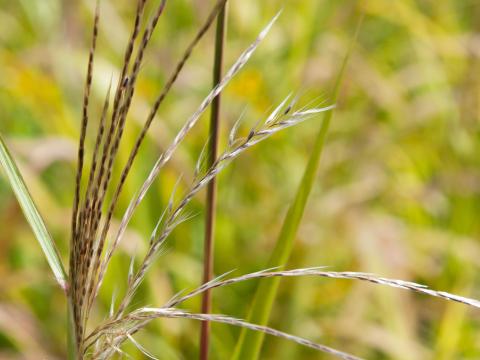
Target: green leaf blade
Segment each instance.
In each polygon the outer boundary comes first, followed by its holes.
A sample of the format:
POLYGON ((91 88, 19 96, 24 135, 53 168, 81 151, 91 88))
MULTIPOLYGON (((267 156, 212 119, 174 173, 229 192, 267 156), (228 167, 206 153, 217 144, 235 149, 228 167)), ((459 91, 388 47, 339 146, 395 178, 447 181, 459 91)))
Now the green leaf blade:
MULTIPOLYGON (((288 210, 274 249, 266 268, 282 267, 287 263, 290 256, 298 229, 302 219, 309 195, 310 195, 319 166, 321 157, 334 109, 332 109, 324 113, 324 118, 317 136, 309 159, 294 199, 288 210)), ((280 277, 262 280, 258 287, 251 305, 247 320, 260 325, 264 325, 268 323, 281 278, 280 277)), ((232 360, 250 359, 255 360, 259 358, 265 334, 260 332, 253 332, 243 328, 233 354, 232 360)), ((331 100, 333 104, 336 102, 347 64, 352 50, 353 44, 358 34, 361 23, 361 19, 337 75, 331 100)))
POLYGON ((65 271, 57 249, 51 236, 47 229, 43 220, 28 190, 21 174, 2 137, 0 135, 0 163, 11 187, 20 205, 26 219, 34 232, 35 236, 41 247, 52 270, 57 281, 63 290, 67 290, 67 276, 65 271))

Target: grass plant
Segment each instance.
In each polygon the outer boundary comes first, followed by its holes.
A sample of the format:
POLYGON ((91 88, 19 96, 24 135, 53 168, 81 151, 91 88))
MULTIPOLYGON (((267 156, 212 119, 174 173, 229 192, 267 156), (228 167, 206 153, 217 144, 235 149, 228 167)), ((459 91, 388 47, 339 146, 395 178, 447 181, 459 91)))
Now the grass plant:
POLYGON ((361 358, 346 351, 277 329, 268 324, 273 305, 277 298, 280 279, 298 277, 326 278, 335 281, 349 280, 400 289, 465 305, 477 311, 480 307, 479 300, 433 289, 418 283, 364 272, 346 271, 328 271, 321 267, 286 269, 315 179, 348 61, 353 56, 351 47, 337 73, 332 95, 327 102, 317 100, 303 105, 299 95, 294 93, 285 96, 258 121, 240 116, 231 128, 225 146, 220 150, 220 96, 252 57, 280 16, 276 14, 226 71, 222 72, 227 0, 217 0, 176 64, 150 108, 137 136, 130 144, 125 142, 125 135, 135 94, 139 86, 139 78, 149 45, 156 29, 168 11, 166 0, 138 0, 132 26, 118 76, 112 77, 96 120, 92 109, 92 88, 95 76, 96 57, 102 25, 102 3, 97 1, 84 89, 70 232, 68 275, 57 247, 4 140, 0 136, 0 164, 24 214, 34 233, 57 282, 64 293, 67 312, 68 354, 69 359, 105 359, 128 356, 127 344, 132 345, 141 356, 151 358, 157 357, 135 337, 156 319, 180 319, 201 321, 202 325, 200 341, 200 360, 209 359, 210 322, 231 325, 242 329, 232 355, 234 359, 256 359, 260 357, 264 335, 270 335, 342 359, 352 360, 361 358), (225 168, 246 151, 274 135, 308 121, 319 123, 319 132, 315 138, 310 156, 294 198, 289 207, 266 269, 234 277, 228 273, 214 277, 213 245, 215 220, 220 214, 216 210, 216 179, 225 168), (142 151, 142 147, 161 107, 197 46, 216 20, 217 24, 213 77, 213 87, 167 145, 163 146, 150 170, 134 193, 128 193, 129 202, 124 210, 121 205, 121 196, 126 190, 127 180, 142 151), (164 209, 154 208, 155 225, 147 242, 143 255, 133 254, 130 260, 120 259, 126 278, 116 273, 116 281, 126 283, 125 290, 112 297, 109 314, 96 315, 99 297, 120 246, 125 243, 132 220, 147 196, 176 153, 210 107, 211 111, 210 129, 203 150, 199 154, 189 182, 178 180, 164 209), (206 189, 205 231, 203 284, 191 290, 176 294, 161 305, 142 302, 142 285, 158 260, 173 232, 183 223, 191 219, 189 208, 193 199, 206 189), (260 279, 260 285, 252 298, 249 316, 246 320, 212 311, 211 290, 260 279), (202 297, 202 312, 187 311, 186 304, 198 297, 202 297), (127 158, 118 155, 127 148, 127 158))

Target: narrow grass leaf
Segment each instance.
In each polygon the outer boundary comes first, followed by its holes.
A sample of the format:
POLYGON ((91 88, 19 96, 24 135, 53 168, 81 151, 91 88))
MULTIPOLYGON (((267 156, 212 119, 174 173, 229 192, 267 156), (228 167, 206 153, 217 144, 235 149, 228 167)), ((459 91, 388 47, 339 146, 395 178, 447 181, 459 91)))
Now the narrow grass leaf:
MULTIPOLYGON (((267 266, 268 268, 285 265, 290 257, 297 231, 301 222, 308 198, 311 192, 318 169, 321 156, 324 146, 326 137, 333 113, 333 108, 326 112, 316 139, 302 179, 293 202, 289 208, 274 249, 267 266)), ((261 283, 257 289, 250 310, 248 317, 248 321, 261 325, 266 325, 269 319, 274 300, 276 296, 280 280, 280 278, 273 278, 261 283)), ((242 331, 236 346, 232 359, 236 360, 243 359, 258 359, 265 334, 261 332, 252 332, 245 328, 242 331)), ((336 78, 331 102, 334 104, 337 99, 340 87, 352 48, 360 27, 360 22, 355 34, 336 78)))
POLYGON ((21 174, 2 137, 0 135, 0 163, 2 167, 27 220, 33 231, 45 255, 57 281, 63 290, 67 290, 67 276, 62 263, 60 257, 53 240, 47 229, 43 220, 34 203, 33 199, 26 186, 21 174))

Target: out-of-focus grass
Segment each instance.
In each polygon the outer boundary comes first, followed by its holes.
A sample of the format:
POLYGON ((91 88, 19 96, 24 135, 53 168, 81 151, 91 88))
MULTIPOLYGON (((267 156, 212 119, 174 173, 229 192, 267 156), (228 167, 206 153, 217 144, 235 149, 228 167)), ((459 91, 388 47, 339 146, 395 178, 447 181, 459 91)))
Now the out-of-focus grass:
MULTIPOLYGON (((300 229, 289 267, 327 265, 336 270, 355 270, 414 280, 441 289, 479 298, 478 261, 480 254, 480 156, 480 5, 478 1, 399 1, 369 0, 358 2, 366 17, 351 62, 326 147, 320 174, 300 229)), ((0 1, 0 129, 16 155, 28 185, 64 257, 67 253, 76 139, 78 135, 82 89, 94 1, 0 1)), ((463 307, 399 291, 343 281, 300 278, 282 280, 272 319, 272 326, 372 359, 443 359, 480 357, 479 314, 463 307)), ((267 108, 292 90, 306 91, 305 102, 328 92, 355 26, 354 1, 267 0, 231 0, 225 64, 230 64, 264 24, 283 5, 283 15, 251 61, 224 94, 224 124, 234 122, 246 104, 253 123, 267 108)), ((220 176, 216 252, 216 273, 238 268, 238 274, 265 268, 285 212, 302 175, 318 124, 313 121, 278 135, 240 158, 220 176)), ((0 358, 63 358, 64 328, 63 298, 4 178, 0 178, 0 358)), ((208 9, 206 1, 170 1, 147 57, 118 163, 124 162, 151 102, 208 9)), ((120 209, 124 209, 158 154, 209 89, 214 34, 201 43, 176 87, 167 99, 130 176, 120 209)), ((182 184, 189 183, 197 155, 207 137, 206 117, 178 152, 139 211, 121 251, 110 268, 100 300, 100 307, 108 308, 112 291, 124 291, 129 255, 143 252, 148 236, 179 175, 183 174, 182 184)), ((158 260, 141 291, 142 303, 160 305, 178 290, 198 285, 201 273, 202 217, 197 216, 177 229, 169 241, 169 251, 158 260)), ((97 112, 111 76, 118 68, 134 8, 129 1, 104 1, 94 94, 97 112)), ((138 335, 138 340, 161 359, 190 358, 196 356, 198 325, 184 320, 160 320, 138 335)), ((214 295, 214 311, 244 317, 255 287, 252 283, 219 290, 214 295)), ((261 357, 267 359, 319 359, 319 354, 281 340, 267 338, 261 357)), ((240 330, 222 325, 213 325, 212 359, 228 359, 240 330)), ((203 197, 199 196, 190 211, 201 214, 203 197)), ((187 304, 190 309, 199 309, 198 299, 187 304)), ((133 347, 127 351, 141 358, 133 347)))

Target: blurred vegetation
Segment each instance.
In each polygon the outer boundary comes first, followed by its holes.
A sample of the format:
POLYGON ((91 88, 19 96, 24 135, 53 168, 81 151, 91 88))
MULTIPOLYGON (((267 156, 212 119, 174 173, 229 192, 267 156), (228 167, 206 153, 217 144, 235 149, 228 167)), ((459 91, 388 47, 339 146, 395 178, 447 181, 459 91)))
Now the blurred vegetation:
MULTIPOLYGON (((250 62, 223 94, 222 140, 245 107, 251 124, 291 91, 302 93, 304 102, 327 97, 361 12, 366 16, 348 67, 317 180, 287 268, 329 265, 329 269, 361 271, 420 282, 437 289, 479 298, 480 208, 480 3, 475 0, 335 0, 230 0, 225 64, 230 65, 272 16, 283 6, 283 14, 250 62)), ((12 149, 28 185, 65 259, 68 247, 77 139, 79 132, 82 92, 95 1, 28 0, 0 1, 0 130, 12 149)), ((480 359, 480 315, 466 307, 402 291, 342 280, 299 278, 282 280, 272 317, 271 326, 371 359, 480 359)), ((217 275, 236 268, 236 275, 265 268, 285 214, 304 169, 320 120, 313 120, 275 136, 238 159, 220 175, 215 266, 217 275)), ((0 359, 60 359, 65 357, 65 301, 5 179, 0 176, 0 359)), ((124 163, 151 103, 214 1, 170 1, 155 33, 139 82, 118 163, 124 163)), ((110 268, 95 316, 100 321, 110 305, 112 293, 124 290, 130 255, 143 253, 149 235, 179 176, 183 175, 180 187, 190 182, 197 157, 206 139, 207 115, 181 147, 139 209, 121 249, 110 268)), ((214 31, 202 42, 161 109, 129 179, 118 213, 123 211, 157 157, 210 88, 214 31)), ((195 217, 178 228, 170 238, 166 252, 153 267, 135 303, 161 305, 178 291, 196 286, 201 281, 203 224, 203 196, 199 196, 190 207, 195 217)), ((117 73, 135 8, 130 1, 102 0, 102 19, 94 81, 92 115, 98 114, 111 77, 117 73)), ((140 343, 161 359, 189 359, 197 357, 199 324, 186 320, 158 320, 136 336, 140 343)), ((213 311, 244 318, 257 283, 251 282, 215 291, 213 311)), ((261 358, 269 359, 320 359, 326 356, 287 342, 267 337, 261 358)), ((224 325, 213 324, 212 359, 227 359, 234 347, 240 330, 224 325)), ((135 359, 143 356, 132 345, 125 348, 135 359)), ((185 305, 188 309, 199 310, 200 298, 185 305)))

